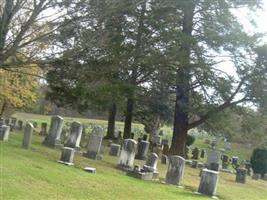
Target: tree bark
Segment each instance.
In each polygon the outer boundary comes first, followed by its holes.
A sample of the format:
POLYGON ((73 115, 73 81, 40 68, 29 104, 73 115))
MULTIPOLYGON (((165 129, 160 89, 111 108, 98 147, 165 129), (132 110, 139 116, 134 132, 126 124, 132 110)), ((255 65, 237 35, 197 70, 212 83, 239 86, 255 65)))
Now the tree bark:
POLYGON ((133 113, 134 103, 134 99, 132 98, 128 98, 127 101, 127 107, 125 116, 124 129, 124 133, 123 138, 126 139, 130 138, 131 136, 131 129, 132 123, 133 113))
POLYGON ((108 125, 106 139, 115 139, 115 126, 116 116, 117 110, 117 106, 114 102, 110 107, 109 110, 108 125))
POLYGON ((175 109, 173 130, 173 134, 171 147, 169 153, 171 155, 178 155, 184 157, 185 155, 186 140, 187 136, 189 116, 189 99, 190 77, 190 60, 191 46, 193 26, 193 19, 194 15, 195 5, 193 1, 189 1, 184 4, 183 11, 184 14, 183 19, 183 30, 182 30, 184 38, 182 42, 181 51, 180 53, 183 55, 183 59, 180 61, 180 65, 177 70, 176 97, 175 109))
POLYGON ((0 113, 0 117, 3 117, 7 104, 6 101, 3 101, 3 103, 0 113))

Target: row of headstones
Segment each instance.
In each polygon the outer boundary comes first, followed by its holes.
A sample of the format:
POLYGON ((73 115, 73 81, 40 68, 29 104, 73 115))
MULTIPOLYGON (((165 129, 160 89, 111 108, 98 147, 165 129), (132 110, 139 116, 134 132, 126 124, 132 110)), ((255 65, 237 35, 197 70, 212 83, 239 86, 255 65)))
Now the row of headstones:
MULTIPOLYGON (((134 165, 134 160, 138 151, 138 143, 134 140, 130 139, 126 139, 123 143, 122 149, 120 153, 119 162, 118 166, 125 169, 129 171, 128 174, 137 174, 143 176, 146 174, 150 175, 153 177, 158 174, 157 169, 157 165, 158 155, 154 153, 150 154, 147 158, 146 162, 142 169, 134 165)), ((186 159, 175 155, 168 157, 168 167, 165 180, 166 183, 169 184, 180 186, 182 183, 184 172, 186 159)), ((215 195, 217 186, 218 178, 218 172, 206 169, 202 170, 201 180, 199 185, 198 192, 203 194, 212 196, 215 195)), ((115 145, 111 144, 111 150, 115 145)))
MULTIPOLYGON (((119 165, 124 167, 131 168, 133 164, 135 158, 142 159, 146 158, 146 155, 148 151, 149 142, 144 140, 140 140, 137 145, 136 141, 132 140, 124 140, 123 147, 121 153, 120 150, 120 145, 116 144, 112 144, 110 150, 110 155, 114 155, 117 156, 120 152, 119 165), (137 153, 134 146, 138 146, 137 153)), ((202 176, 199 188, 199 192, 206 194, 211 195, 215 194, 217 182, 215 185, 217 179, 218 171, 219 154, 216 154, 216 152, 212 152, 213 155, 208 155, 208 164, 210 164, 210 169, 206 169, 202 170, 201 176, 202 176), (208 192, 203 185, 207 185, 207 183, 214 183, 208 187, 208 192), (212 193, 209 191, 213 191, 212 193)), ((62 154, 59 162, 70 165, 73 164, 73 160, 75 151, 79 150, 79 144, 82 132, 82 125, 76 121, 71 124, 71 131, 69 140, 65 146, 62 150, 62 154)), ((180 165, 181 161, 181 156, 178 160, 178 157, 173 156, 169 158, 169 163, 168 172, 166 176, 166 182, 172 184, 174 183, 179 185, 181 181, 182 176, 184 167, 184 161, 182 166, 180 165), (175 170, 177 176, 175 176, 175 170), (170 173, 173 175, 168 175, 170 173)), ((60 134, 62 129, 63 121, 63 117, 55 116, 51 118, 51 123, 49 131, 49 135, 46 137, 44 142, 45 144, 55 146, 60 145, 60 134)), ((98 158, 103 136, 100 133, 98 129, 94 129, 87 146, 87 152, 83 155, 89 158, 97 159, 98 158)), ((143 167, 142 172, 151 172, 153 177, 158 174, 156 167, 156 161, 159 157, 155 154, 150 154, 147 161, 145 166, 143 167)), ((29 148, 34 128, 32 124, 28 122, 25 127, 23 143, 23 147, 29 148)), ((237 182, 245 182, 246 169, 238 169, 236 179, 237 182)), ((5 133, 9 132, 8 126, 3 125, 0 130, 1 136, 3 131, 5 133)), ((135 168, 135 171, 140 172, 141 170, 135 168)), ((3 134, 6 136, 7 134, 3 134)))
MULTIPOLYGON (((27 122, 24 129, 24 135, 22 145, 22 147, 27 149, 28 148, 29 148, 31 144, 32 134, 33 136, 34 127, 32 123, 28 122, 27 122)), ((10 133, 10 126, 4 125, 0 125, 0 140, 3 141, 8 141, 10 133)))

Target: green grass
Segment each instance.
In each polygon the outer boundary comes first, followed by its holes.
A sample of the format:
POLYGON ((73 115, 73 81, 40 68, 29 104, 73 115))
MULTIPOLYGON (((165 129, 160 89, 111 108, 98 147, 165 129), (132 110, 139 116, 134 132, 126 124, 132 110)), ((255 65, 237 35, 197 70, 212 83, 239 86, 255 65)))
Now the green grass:
MULTIPOLYGON (((0 180, 0 200, 16 199, 21 200, 86 200, 111 199, 118 200, 122 199, 137 200, 157 199, 162 200, 192 200, 211 199, 194 193, 197 190, 199 182, 199 170, 186 166, 183 184, 184 188, 177 188, 173 186, 163 184, 166 172, 166 165, 159 164, 158 167, 160 174, 160 181, 149 182, 143 181, 129 177, 115 167, 119 158, 111 157, 107 154, 108 148, 106 147, 103 160, 99 161, 90 160, 81 156, 81 154, 76 154, 74 162, 76 166, 65 166, 56 162, 60 156, 60 151, 40 145, 44 138, 36 134, 34 135, 31 148, 27 150, 21 148, 22 136, 22 132, 15 132, 10 135, 9 141, 5 142, 0 142, 0 165, 1 169, 0 180), (97 168, 97 174, 90 174, 83 171, 84 166, 91 166, 97 168)), ((262 181, 255 181, 248 178, 247 185, 239 184, 234 182, 235 178, 233 174, 220 173, 220 177, 218 189, 218 198, 228 200, 267 200, 267 182, 262 181)), ((143 161, 136 161, 135 164, 143 165, 143 161)))

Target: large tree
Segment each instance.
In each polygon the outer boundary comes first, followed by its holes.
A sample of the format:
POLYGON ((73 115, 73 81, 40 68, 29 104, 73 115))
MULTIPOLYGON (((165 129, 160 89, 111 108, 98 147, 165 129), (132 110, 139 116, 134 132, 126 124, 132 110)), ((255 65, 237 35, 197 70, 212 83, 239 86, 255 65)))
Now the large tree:
MULTIPOLYGON (((176 97, 173 134, 170 154, 176 154, 184 156, 187 132, 191 129, 200 125, 212 118, 218 113, 231 106, 247 102, 258 103, 261 98, 264 97, 264 90, 255 88, 256 84, 261 84, 266 76, 266 66, 258 68, 256 64, 256 55, 253 48, 257 45, 258 36, 252 35, 248 35, 234 14, 233 10, 242 8, 253 9, 260 5, 260 1, 237 1, 233 0, 225 1, 217 0, 213 1, 205 0, 188 0, 184 1, 180 1, 175 5, 177 9, 174 14, 182 16, 177 27, 180 31, 179 37, 180 41, 177 45, 177 55, 173 62, 174 69, 177 76, 176 87, 176 97)), ((173 4, 165 4, 173 8, 173 4)))
POLYGON ((13 70, 14 68, 23 67, 25 63, 33 63, 38 55, 40 55, 41 51, 44 56, 43 51, 46 47, 48 43, 47 38, 52 35, 50 34, 54 31, 60 26, 59 20, 63 14, 59 11, 53 11, 52 7, 55 8, 55 0, 2 0, 0 4, 0 68, 4 69, 13 70), (19 59, 23 56, 23 60, 19 59))

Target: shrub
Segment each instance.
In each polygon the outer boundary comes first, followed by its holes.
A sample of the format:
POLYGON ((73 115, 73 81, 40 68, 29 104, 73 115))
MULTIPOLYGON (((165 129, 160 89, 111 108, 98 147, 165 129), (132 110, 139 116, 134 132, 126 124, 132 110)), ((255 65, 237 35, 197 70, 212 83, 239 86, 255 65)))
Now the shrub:
POLYGON ((192 135, 187 135, 186 145, 189 146, 191 146, 195 141, 195 137, 192 135))
POLYGON ((258 149, 254 149, 251 158, 252 170, 253 168, 254 173, 258 173, 262 175, 262 176, 267 173, 267 148, 256 148, 258 149))

